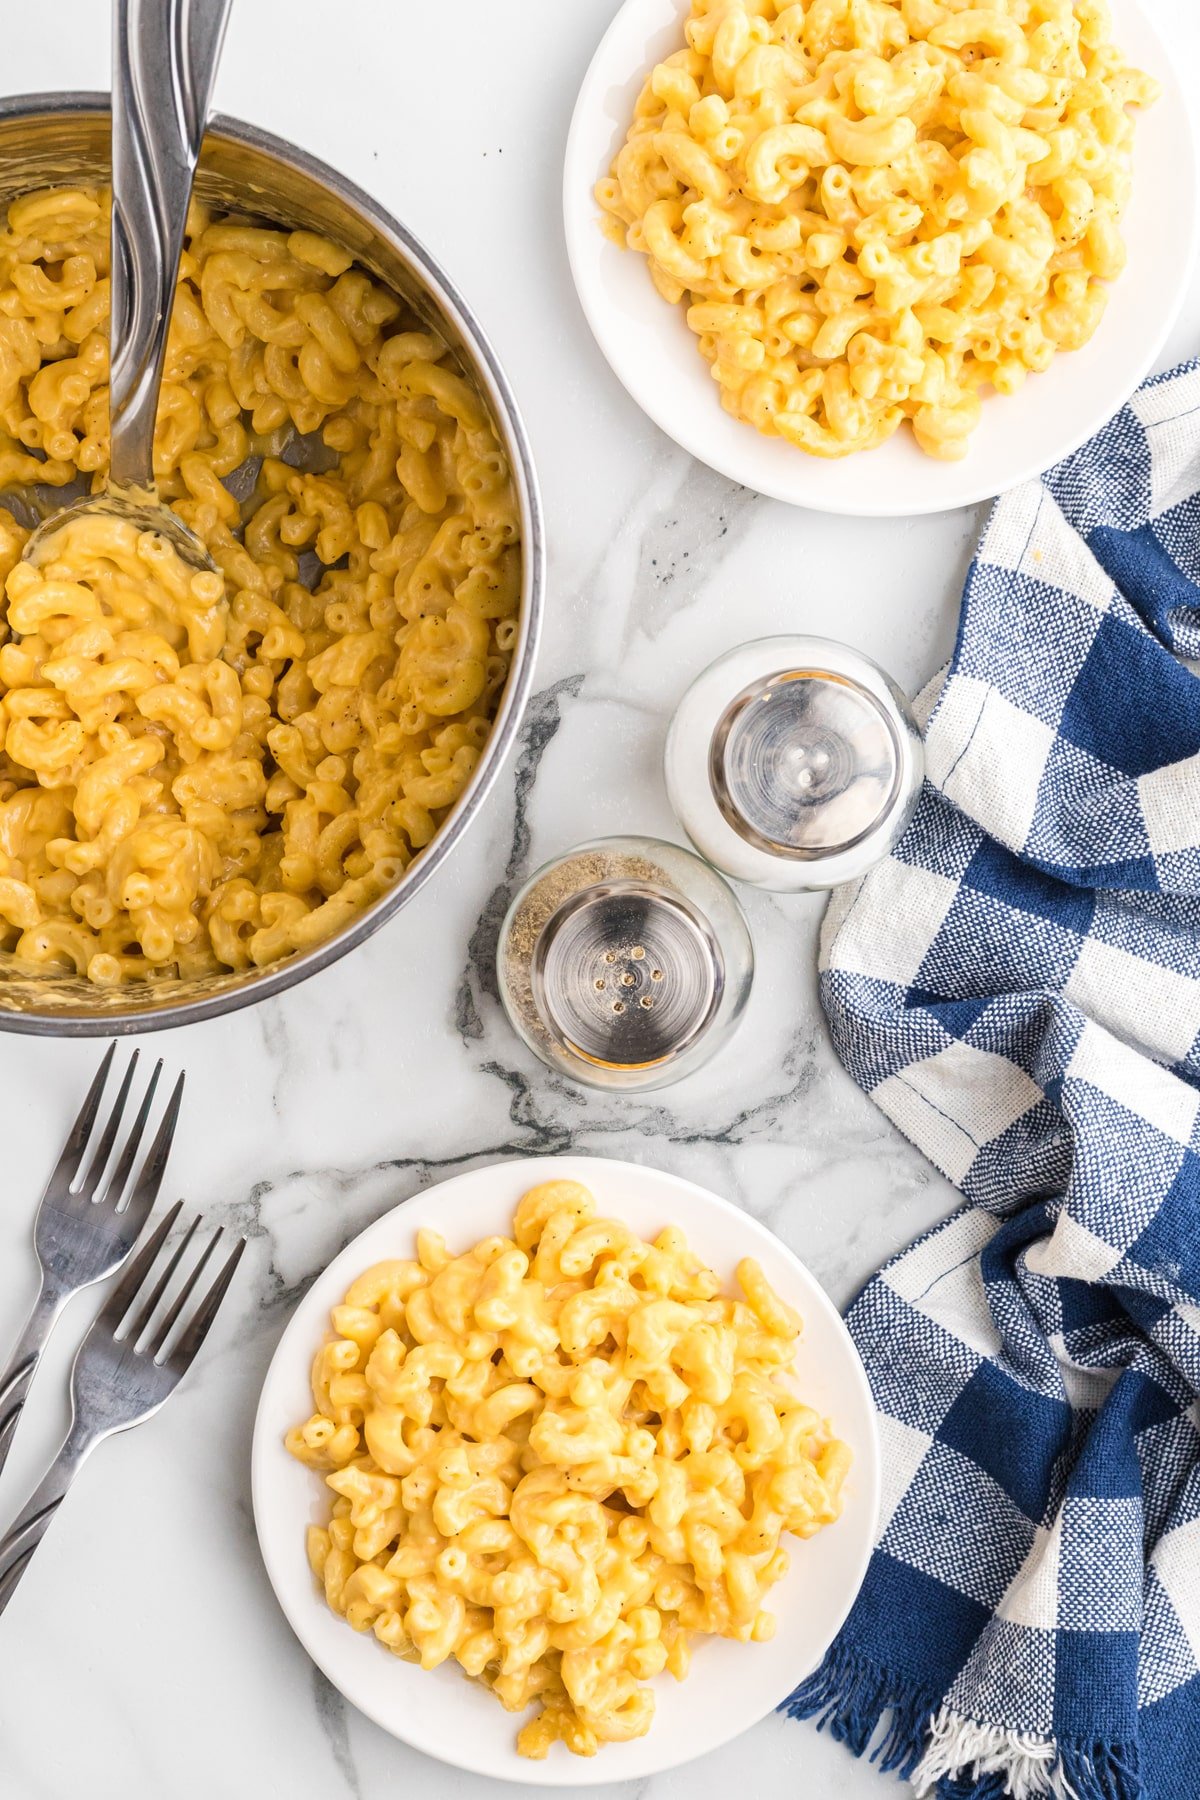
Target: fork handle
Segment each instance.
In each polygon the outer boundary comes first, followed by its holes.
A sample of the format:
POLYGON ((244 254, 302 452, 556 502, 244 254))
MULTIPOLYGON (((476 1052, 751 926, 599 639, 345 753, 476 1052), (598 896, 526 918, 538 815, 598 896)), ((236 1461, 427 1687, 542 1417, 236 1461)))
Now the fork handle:
POLYGON ((0 1540, 0 1615, 4 1611, 32 1556, 50 1525, 83 1460, 98 1440, 84 1436, 74 1422, 50 1467, 13 1524, 0 1540))
POLYGON ((4 1466, 40 1356, 63 1301, 43 1278, 36 1300, 5 1368, 0 1374, 0 1471, 4 1466))

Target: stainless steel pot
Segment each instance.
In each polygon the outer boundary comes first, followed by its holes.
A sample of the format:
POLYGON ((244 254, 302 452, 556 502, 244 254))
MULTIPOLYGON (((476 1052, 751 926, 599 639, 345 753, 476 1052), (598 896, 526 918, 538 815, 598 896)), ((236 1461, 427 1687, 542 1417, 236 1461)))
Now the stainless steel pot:
MULTIPOLYGON (((209 124, 196 181, 197 196, 222 207, 245 211, 292 228, 306 227, 339 241, 443 334, 487 396, 508 454, 520 500, 523 537, 523 580, 520 630, 511 670, 490 739, 470 783, 436 837, 390 891, 327 943, 262 970, 106 992, 72 975, 28 974, 0 966, 0 1029, 55 1037, 130 1033, 192 1023, 280 993, 355 948, 394 915, 441 866, 476 815, 518 730, 531 685, 544 582, 544 538, 539 494, 527 436, 508 382, 485 335, 461 295, 420 243, 362 190, 307 153, 253 126, 218 115, 209 124)), ((106 94, 49 94, 0 99, 0 210, 18 195, 43 185, 106 182, 109 176, 109 114, 106 94)))

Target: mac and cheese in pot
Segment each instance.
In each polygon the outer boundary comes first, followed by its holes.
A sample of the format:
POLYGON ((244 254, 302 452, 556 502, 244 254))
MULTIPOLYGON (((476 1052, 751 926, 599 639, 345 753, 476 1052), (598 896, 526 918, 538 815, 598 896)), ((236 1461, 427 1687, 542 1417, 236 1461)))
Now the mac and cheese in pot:
MULTIPOLYGON (((195 575, 166 542, 117 519, 72 519, 44 545, 36 566, 20 559, 27 534, 0 505, 0 951, 25 970, 68 971, 103 986, 252 969, 322 942, 383 893, 430 841, 469 779, 489 735, 517 637, 521 573, 518 507, 505 455, 483 399, 438 338, 338 245, 307 231, 273 229, 193 203, 173 314, 154 453, 159 492, 209 549, 218 573, 195 575), (248 467, 254 486, 240 501, 225 481, 248 467), (318 565, 312 588, 300 579, 306 555, 318 565)), ((0 238, 0 491, 104 476, 107 460, 109 202, 102 192, 60 187, 15 200, 0 238)))

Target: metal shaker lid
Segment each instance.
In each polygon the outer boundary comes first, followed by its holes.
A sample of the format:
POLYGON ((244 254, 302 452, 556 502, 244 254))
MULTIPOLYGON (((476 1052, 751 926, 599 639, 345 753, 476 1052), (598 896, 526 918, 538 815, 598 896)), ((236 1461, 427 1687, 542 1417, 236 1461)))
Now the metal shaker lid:
POLYGON ((901 739, 892 714, 875 695, 844 674, 822 668, 794 668, 772 673, 750 684, 731 700, 717 724, 710 745, 710 778, 716 802, 728 823, 753 846, 786 857, 811 860, 850 848, 864 839, 892 808, 901 779, 901 739))
POLYGON ((542 929, 533 958, 532 983, 535 1000, 549 1029, 568 1051, 604 1066, 649 1069, 683 1053, 707 1027, 720 1001, 724 980, 723 954, 707 920, 682 896, 638 882, 616 881, 585 890, 558 908, 542 929))

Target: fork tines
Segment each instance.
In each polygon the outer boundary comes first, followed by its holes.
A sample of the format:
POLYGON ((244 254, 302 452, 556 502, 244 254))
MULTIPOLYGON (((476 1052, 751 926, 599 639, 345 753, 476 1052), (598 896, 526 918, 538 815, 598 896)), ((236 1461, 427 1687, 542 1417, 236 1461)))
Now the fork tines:
MULTIPOLYGON (((141 1353, 159 1361, 172 1333, 225 1231, 218 1225, 162 1319, 155 1320, 156 1312, 200 1225, 200 1215, 195 1216, 151 1287, 149 1279, 182 1208, 181 1200, 167 1211, 128 1267, 98 1317, 97 1326, 136 1350, 154 1323, 154 1331, 141 1353), (137 1315, 125 1330, 121 1330, 136 1301, 141 1303, 137 1315)), ((196 1303, 166 1361, 183 1372, 205 1338, 246 1246, 246 1239, 238 1238, 214 1280, 196 1303)))
POLYGON ((163 1177, 180 1110, 185 1077, 179 1074, 148 1155, 126 1200, 163 1067, 161 1059, 156 1064, 137 1113, 117 1160, 109 1168, 132 1087, 139 1051, 132 1051, 121 1085, 102 1129, 93 1144, 93 1132, 116 1049, 115 1042, 106 1052, 45 1191, 44 1201, 61 1211, 78 1211, 96 1201, 126 1215, 128 1224, 136 1232, 150 1212, 163 1177), (108 1178, 99 1192, 107 1170, 108 1178))

